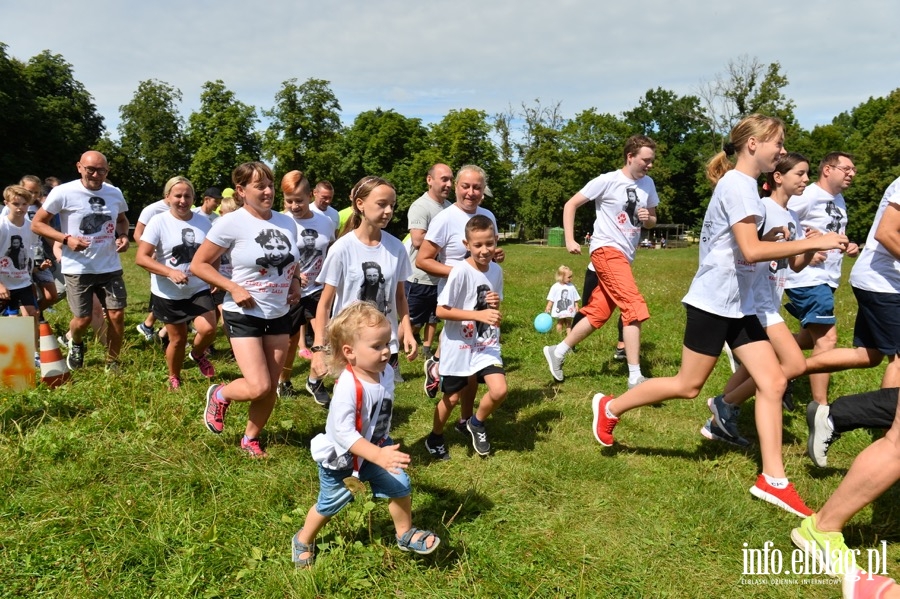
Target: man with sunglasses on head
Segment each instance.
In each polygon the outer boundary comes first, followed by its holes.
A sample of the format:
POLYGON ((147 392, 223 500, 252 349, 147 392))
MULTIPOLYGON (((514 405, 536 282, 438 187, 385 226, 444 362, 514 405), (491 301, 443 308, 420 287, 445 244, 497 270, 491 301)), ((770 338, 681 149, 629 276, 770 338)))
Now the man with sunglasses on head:
POLYGON ((108 162, 104 155, 96 151, 86 151, 76 165, 80 178, 54 188, 32 220, 32 229, 34 233, 62 244, 62 270, 65 280, 68 301, 73 314, 70 327, 67 363, 70 369, 77 369, 83 366, 85 348, 83 338, 91 323, 94 295, 98 298, 106 313, 109 322, 106 363, 107 371, 118 372, 118 358, 122 342, 126 296, 121 264, 118 254, 127 250, 129 245, 129 224, 126 214, 128 207, 120 190, 105 182, 109 171, 108 162), (54 229, 50 222, 56 214, 60 217, 60 231, 54 229))
MULTIPOLYGON (((832 349, 837 345, 836 317, 834 313, 834 293, 840 282, 842 262, 844 255, 855 257, 860 253, 857 243, 850 243, 844 252, 837 250, 819 252, 810 264, 799 272, 788 271, 785 292, 789 300, 786 310, 800 321, 801 329, 797 336, 798 343, 803 350, 811 349, 813 356, 832 349)), ((807 186, 802 195, 791 198, 788 203, 788 208, 797 213, 803 230, 816 230, 824 233, 832 231, 846 234, 847 216, 846 204, 842 194, 850 185, 857 172, 851 155, 841 152, 831 152, 824 157, 819 166, 819 177, 817 181, 807 186)), ((829 373, 809 375, 812 399, 822 405, 827 405, 829 373)), ((785 406, 792 407, 790 384, 785 396, 785 406)))

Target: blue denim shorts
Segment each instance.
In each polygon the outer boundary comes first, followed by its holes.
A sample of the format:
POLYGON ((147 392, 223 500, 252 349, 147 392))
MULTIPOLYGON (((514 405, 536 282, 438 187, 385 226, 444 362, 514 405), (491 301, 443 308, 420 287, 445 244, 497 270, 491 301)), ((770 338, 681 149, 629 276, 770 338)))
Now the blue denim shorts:
MULTIPOLYGON (((353 500, 353 495, 345 486, 343 480, 352 475, 352 469, 338 470, 325 469, 320 463, 319 470, 320 490, 316 505, 316 510, 321 516, 331 517, 335 515, 349 503, 353 500)), ((374 497, 380 498, 400 498, 409 496, 411 492, 410 480, 405 471, 401 470, 399 474, 393 474, 375 464, 365 461, 359 473, 360 481, 370 483, 374 497)), ((384 445, 390 445, 394 442, 388 439, 384 445)))
POLYGON ((786 310, 793 316, 799 320, 802 327, 806 327, 811 324, 832 325, 836 323, 836 318, 834 312, 834 295, 835 289, 826 284, 790 289, 785 289, 785 293, 789 299, 789 303, 785 305, 786 310))

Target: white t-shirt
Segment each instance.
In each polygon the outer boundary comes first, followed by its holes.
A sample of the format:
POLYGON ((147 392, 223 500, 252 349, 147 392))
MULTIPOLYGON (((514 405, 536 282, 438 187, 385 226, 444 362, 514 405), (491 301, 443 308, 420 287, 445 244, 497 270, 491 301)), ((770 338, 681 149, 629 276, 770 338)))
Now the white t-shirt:
POLYGON ((307 283, 301 292, 302 297, 306 297, 322 289, 323 285, 315 280, 321 271, 328 248, 335 238, 335 229, 333 221, 320 213, 313 212, 308 219, 298 219, 291 217, 297 225, 297 235, 299 247, 298 274, 303 273, 307 275, 307 283))
MULTIPOLYGON (((500 346, 500 331, 498 327, 475 321, 464 321, 446 320, 440 338, 441 356, 439 371, 440 375, 468 376, 492 365, 502 365, 500 346)), ((439 294, 438 305, 468 310, 479 310, 488 308, 484 295, 489 291, 494 291, 503 297, 503 273, 499 265, 491 263, 488 272, 484 273, 470 265, 466 260, 454 266, 443 289, 439 294)))
POLYGON ((596 217, 589 247, 591 252, 600 247, 613 247, 620 250, 631 262, 634 258, 642 226, 637 216, 637 209, 642 208, 654 208, 660 203, 654 183, 648 175, 633 181, 619 169, 599 176, 589 182, 580 190, 581 194, 595 202, 596 217))
POLYGON ((576 303, 581 299, 575 286, 570 283, 569 284, 555 283, 551 288, 546 299, 552 302, 551 315, 554 318, 573 318, 576 313, 576 303))
POLYGON ((754 217, 757 228, 763 224, 764 208, 758 193, 756 179, 736 170, 729 170, 716 185, 705 216, 701 233, 699 267, 688 291, 682 302, 704 311, 728 318, 737 318, 756 314, 753 291, 754 279, 759 266, 745 260, 735 240, 731 226, 750 216, 754 217))
POLYGON ((230 293, 226 293, 223 303, 223 310, 269 319, 282 316, 288 312, 287 298, 292 276, 297 265, 297 255, 296 224, 292 218, 273 211, 269 220, 259 219, 242 208, 218 218, 207 234, 207 239, 218 246, 231 250, 232 280, 250 292, 256 303, 252 308, 243 308, 234 302, 230 293))
POLYGON ((335 231, 339 230, 340 224, 339 214, 337 210, 330 205, 323 211, 318 208, 314 202, 310 202, 309 206, 311 211, 318 214, 326 216, 332 220, 334 224, 335 231))
POLYGON ((398 317, 396 303, 396 296, 398 288, 409 277, 410 267, 407 255, 399 239, 382 230, 381 242, 374 246, 366 246, 358 238, 352 230, 338 239, 328 252, 317 282, 335 287, 335 295, 331 316, 335 315, 348 305, 360 300, 372 302, 387 318, 391 326, 391 353, 398 353, 398 317))
POLYGON ((69 275, 88 274, 105 274, 122 270, 119 255, 116 251, 116 224, 119 214, 127 212, 128 208, 121 191, 114 186, 104 183, 98 191, 92 191, 84 187, 79 179, 60 185, 52 189, 42 207, 51 214, 60 214, 61 232, 86 241, 90 244, 85 250, 76 252, 63 244, 62 253, 61 272, 69 275))
POLYGON ((138 222, 146 226, 155 215, 170 211, 170 207, 166 204, 165 200, 159 200, 143 208, 138 218, 138 222))
MULTIPOLYGON (((473 215, 463 211, 457 204, 453 204, 433 218, 424 239, 434 243, 440 250, 437 260, 451 268, 465 259, 467 251, 463 243, 465 236, 465 227, 471 217, 477 214, 485 215, 492 220, 496 234, 497 230, 496 220, 492 212, 479 206, 473 215)), ((438 285, 440 293, 445 281, 441 280, 438 285)))
MULTIPOLYGON (((784 320, 780 316, 780 309, 785 280, 791 270, 788 259, 784 258, 759 265, 756 282, 754 286, 754 299, 757 314, 764 327, 784 320)), ((789 210, 784 208, 769 197, 764 197, 762 201, 765 212, 765 234, 775 228, 787 227, 791 235, 780 241, 791 241, 804 238, 804 233, 796 214, 789 210)))
MULTIPOLYGON (((445 200, 441 203, 437 202, 426 192, 411 205, 407 213, 408 225, 408 230, 417 229, 427 232, 430 228, 431 222, 438 214, 451 205, 449 201, 445 200)), ((413 247, 411 241, 407 247, 412 271, 409 282, 433 286, 439 283, 440 277, 433 276, 415 266, 415 261, 419 250, 413 247)))
POLYGON ((185 285, 177 285, 166 277, 151 273, 151 290, 154 295, 171 300, 189 299, 210 286, 190 272, 190 264, 197 250, 204 240, 212 224, 202 215, 193 214, 190 220, 184 221, 175 217, 169 211, 152 218, 145 229, 140 241, 148 243, 155 247, 155 260, 167 267, 182 271, 189 277, 185 285))
POLYGON ((194 213, 207 218, 211 223, 215 221, 220 215, 215 212, 208 214, 204 213, 201 206, 196 206, 191 209, 194 213))
POLYGON ((33 256, 34 248, 38 242, 37 236, 32 232, 29 221, 26 219, 22 226, 16 226, 7 217, 0 217, 0 282, 9 291, 28 287, 32 285, 32 270, 34 265, 33 256))
MULTIPOLYGON (((803 227, 808 227, 825 233, 832 232, 845 233, 848 220, 845 201, 841 194, 833 196, 817 184, 807 186, 802 195, 791 197, 787 207, 796 213, 803 227)), ((839 249, 828 250, 826 260, 821 264, 809 266, 798 272, 789 272, 785 285, 789 289, 826 284, 836 289, 840 283, 843 254, 839 249)))
POLYGON ((900 178, 894 180, 886 190, 877 210, 874 221, 870 229, 864 248, 851 271, 850 280, 851 286, 866 291, 884 293, 900 293, 900 262, 875 239, 875 233, 889 204, 894 204, 900 206, 900 178))
MULTIPOLYGON (((357 397, 356 386, 352 374, 345 368, 336 381, 328 411, 324 439, 333 449, 334 458, 321 462, 323 467, 332 470, 352 469, 353 465, 353 456, 350 452, 350 447, 364 437, 369 441, 377 444, 390 433, 394 396, 394 384, 393 373, 389 371, 381 372, 380 383, 376 384, 360 379, 363 392, 361 406, 362 434, 356 429, 357 397)), ((321 438, 317 436, 312 442, 317 443, 321 438)), ((359 468, 364 462, 360 458, 359 468)))

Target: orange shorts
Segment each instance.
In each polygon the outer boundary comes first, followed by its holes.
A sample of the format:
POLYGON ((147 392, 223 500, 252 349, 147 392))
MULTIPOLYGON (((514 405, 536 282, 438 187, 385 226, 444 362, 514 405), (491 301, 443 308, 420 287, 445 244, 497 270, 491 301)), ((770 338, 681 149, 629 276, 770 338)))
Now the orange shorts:
POLYGON ((594 328, 600 328, 609 320, 615 308, 619 307, 625 326, 647 320, 650 316, 646 302, 637 287, 629 261, 620 250, 610 247, 599 247, 591 253, 591 261, 597 273, 598 284, 580 311, 594 328))

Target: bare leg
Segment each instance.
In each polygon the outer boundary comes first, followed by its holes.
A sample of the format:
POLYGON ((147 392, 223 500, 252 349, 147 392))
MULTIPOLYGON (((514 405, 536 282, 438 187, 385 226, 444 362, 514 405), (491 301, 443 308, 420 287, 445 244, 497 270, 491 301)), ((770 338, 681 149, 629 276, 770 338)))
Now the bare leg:
MULTIPOLYGON (((835 348, 837 344, 836 325, 817 325, 811 324, 806 327, 814 344, 811 355, 814 357, 835 348)), ((827 405, 828 399, 828 388, 831 375, 827 373, 809 374, 810 387, 813 400, 822 405, 827 405)))

